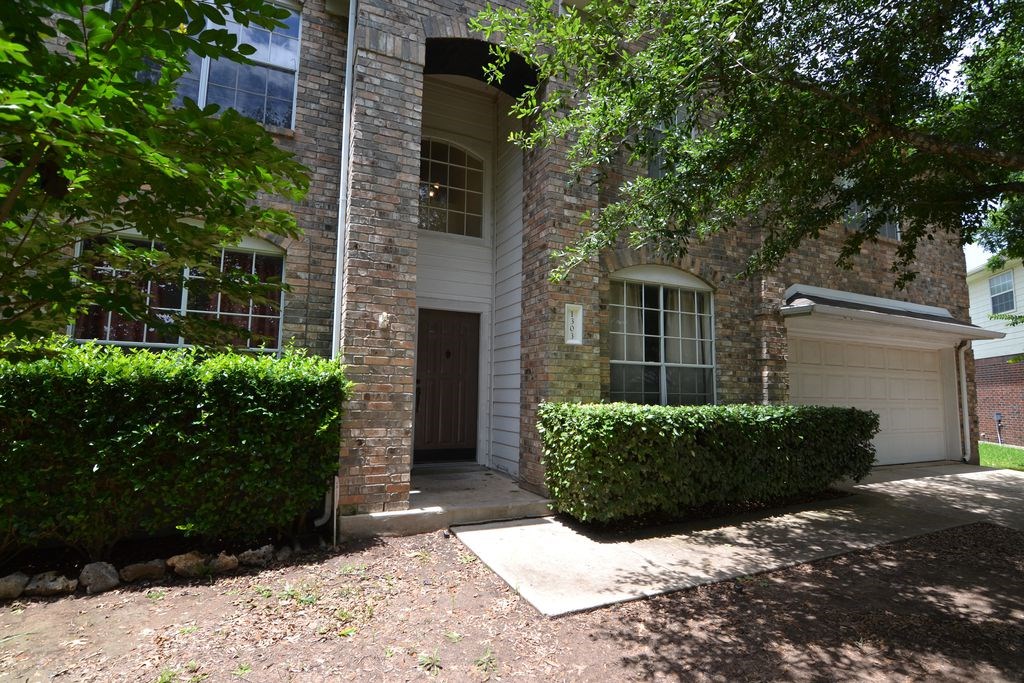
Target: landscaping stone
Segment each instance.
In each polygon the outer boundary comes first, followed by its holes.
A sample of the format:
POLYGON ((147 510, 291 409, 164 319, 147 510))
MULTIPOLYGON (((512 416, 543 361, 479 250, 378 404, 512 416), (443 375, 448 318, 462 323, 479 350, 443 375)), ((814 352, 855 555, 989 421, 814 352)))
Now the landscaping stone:
POLYGON ((148 562, 131 564, 124 567, 120 570, 120 577, 123 582, 130 583, 139 580, 158 580, 163 578, 166 574, 167 564, 163 559, 156 559, 148 562))
POLYGON ((193 578, 205 575, 210 572, 205 557, 197 551, 192 551, 188 553, 174 556, 166 561, 167 567, 174 571, 177 575, 189 578, 193 578))
POLYGON ((33 576, 24 588, 24 595, 35 597, 44 597, 62 594, 74 593, 78 585, 78 580, 69 579, 55 571, 49 571, 33 576))
POLYGON ((0 578, 0 600, 16 599, 21 595, 29 581, 29 577, 23 573, 16 572, 0 578))
POLYGON ((236 556, 227 554, 222 552, 210 562, 209 567, 210 571, 215 574, 220 574, 230 572, 236 570, 239 564, 239 560, 236 556))
POLYGON ((292 557, 293 552, 291 548, 287 546, 283 546, 277 551, 275 555, 275 559, 279 562, 285 562, 292 557))
POLYGON ((107 591, 119 585, 120 581, 117 570, 112 564, 105 562, 95 562, 86 565, 82 570, 79 577, 79 582, 86 590, 87 594, 95 594, 107 591))
POLYGON ((250 566, 264 566, 274 559, 274 546, 269 544, 256 549, 250 550, 241 553, 238 557, 239 562, 243 565, 250 566))

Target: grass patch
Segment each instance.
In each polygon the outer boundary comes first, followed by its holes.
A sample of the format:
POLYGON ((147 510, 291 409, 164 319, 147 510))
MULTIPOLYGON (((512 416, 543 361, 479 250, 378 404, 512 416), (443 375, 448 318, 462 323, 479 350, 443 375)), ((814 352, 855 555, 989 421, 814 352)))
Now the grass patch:
POLYGON ((991 443, 979 442, 980 463, 982 466, 1013 469, 1024 471, 1024 449, 1016 447, 1007 446, 991 443))

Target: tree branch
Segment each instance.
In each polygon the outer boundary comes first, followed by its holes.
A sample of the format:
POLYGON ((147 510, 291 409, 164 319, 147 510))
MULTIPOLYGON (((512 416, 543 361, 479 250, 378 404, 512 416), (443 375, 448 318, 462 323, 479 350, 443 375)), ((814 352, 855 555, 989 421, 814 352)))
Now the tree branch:
POLYGON ((848 112, 863 119, 878 131, 898 140, 905 142, 922 151, 943 156, 955 156, 1013 171, 1024 171, 1024 155, 1009 153, 950 141, 931 134, 913 130, 894 124, 851 103, 848 99, 830 91, 816 83, 794 79, 779 79, 780 83, 836 103, 848 112))
MULTIPOLYGON (((51 142, 39 142, 20 173, 0 206, 0 222, 8 221, 15 204, 44 157, 51 147, 51 142)), ((132 16, 143 5, 143 0, 135 0, 126 11, 125 16, 99 51, 106 54, 114 44, 127 30, 132 16)), ((64 105, 72 105, 88 82, 89 78, 80 78, 72 87, 64 98, 64 105)), ((88 36, 83 40, 88 50, 88 36)))

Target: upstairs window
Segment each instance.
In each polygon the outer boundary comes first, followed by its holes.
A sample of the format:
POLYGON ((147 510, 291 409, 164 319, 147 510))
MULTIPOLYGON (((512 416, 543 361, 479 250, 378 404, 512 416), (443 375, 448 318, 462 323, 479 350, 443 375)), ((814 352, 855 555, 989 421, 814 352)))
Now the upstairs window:
POLYGON ((610 400, 649 404, 678 405, 715 403, 713 317, 711 293, 658 283, 612 280, 610 296, 610 400))
POLYGON ((466 150, 443 141, 424 138, 421 147, 419 199, 419 227, 424 230, 480 238, 483 233, 483 161, 466 150))
POLYGON ((249 57, 255 64, 242 64, 226 59, 213 59, 190 55, 191 70, 181 77, 177 84, 179 99, 192 98, 200 107, 215 103, 224 108, 233 108, 241 114, 265 125, 287 128, 294 128, 294 107, 299 59, 300 17, 296 11, 285 7, 291 14, 283 21, 287 26, 270 31, 253 25, 244 27, 228 19, 225 28, 238 36, 238 42, 252 45, 257 51, 249 57))
MULTIPOLYGON (((283 292, 275 306, 253 301, 236 301, 206 285, 201 268, 184 268, 180 280, 172 282, 142 282, 149 308, 155 315, 169 321, 171 313, 186 316, 202 316, 253 333, 248 343, 241 335, 236 341, 237 346, 276 351, 281 347, 281 325, 283 313, 283 292)), ((94 306, 77 319, 73 337, 83 342, 91 340, 129 346, 142 346, 163 348, 182 346, 188 343, 186 339, 168 334, 126 316, 94 306)), ((223 248, 217 262, 208 266, 227 272, 236 270, 255 275, 263 282, 283 280, 284 256, 236 248, 223 248)), ((105 278, 127 277, 129 273, 107 266, 100 266, 97 273, 105 278)), ((148 249, 159 249, 159 245, 150 241, 122 239, 127 246, 148 249)))
POLYGON ((1012 271, 1008 271, 989 278, 989 285, 991 301, 991 312, 994 314, 1006 313, 1015 309, 1014 291, 1012 271))
MULTIPOLYGON (((863 231, 867 219, 866 212, 860 202, 854 201, 849 206, 844 222, 848 230, 863 231)), ((880 237, 896 241, 900 241, 900 230, 898 222, 894 221, 889 221, 884 223, 880 226, 877 234, 880 237)))

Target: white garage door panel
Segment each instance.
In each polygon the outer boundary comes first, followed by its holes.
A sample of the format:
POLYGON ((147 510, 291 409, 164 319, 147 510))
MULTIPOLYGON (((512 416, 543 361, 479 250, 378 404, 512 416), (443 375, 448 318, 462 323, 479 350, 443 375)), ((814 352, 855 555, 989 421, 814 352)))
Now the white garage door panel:
POLYGON ((946 458, 946 440, 939 352, 793 337, 790 341, 790 361, 791 399, 792 403, 855 407, 876 412, 880 418, 880 432, 875 441, 878 463, 889 464, 946 458))

